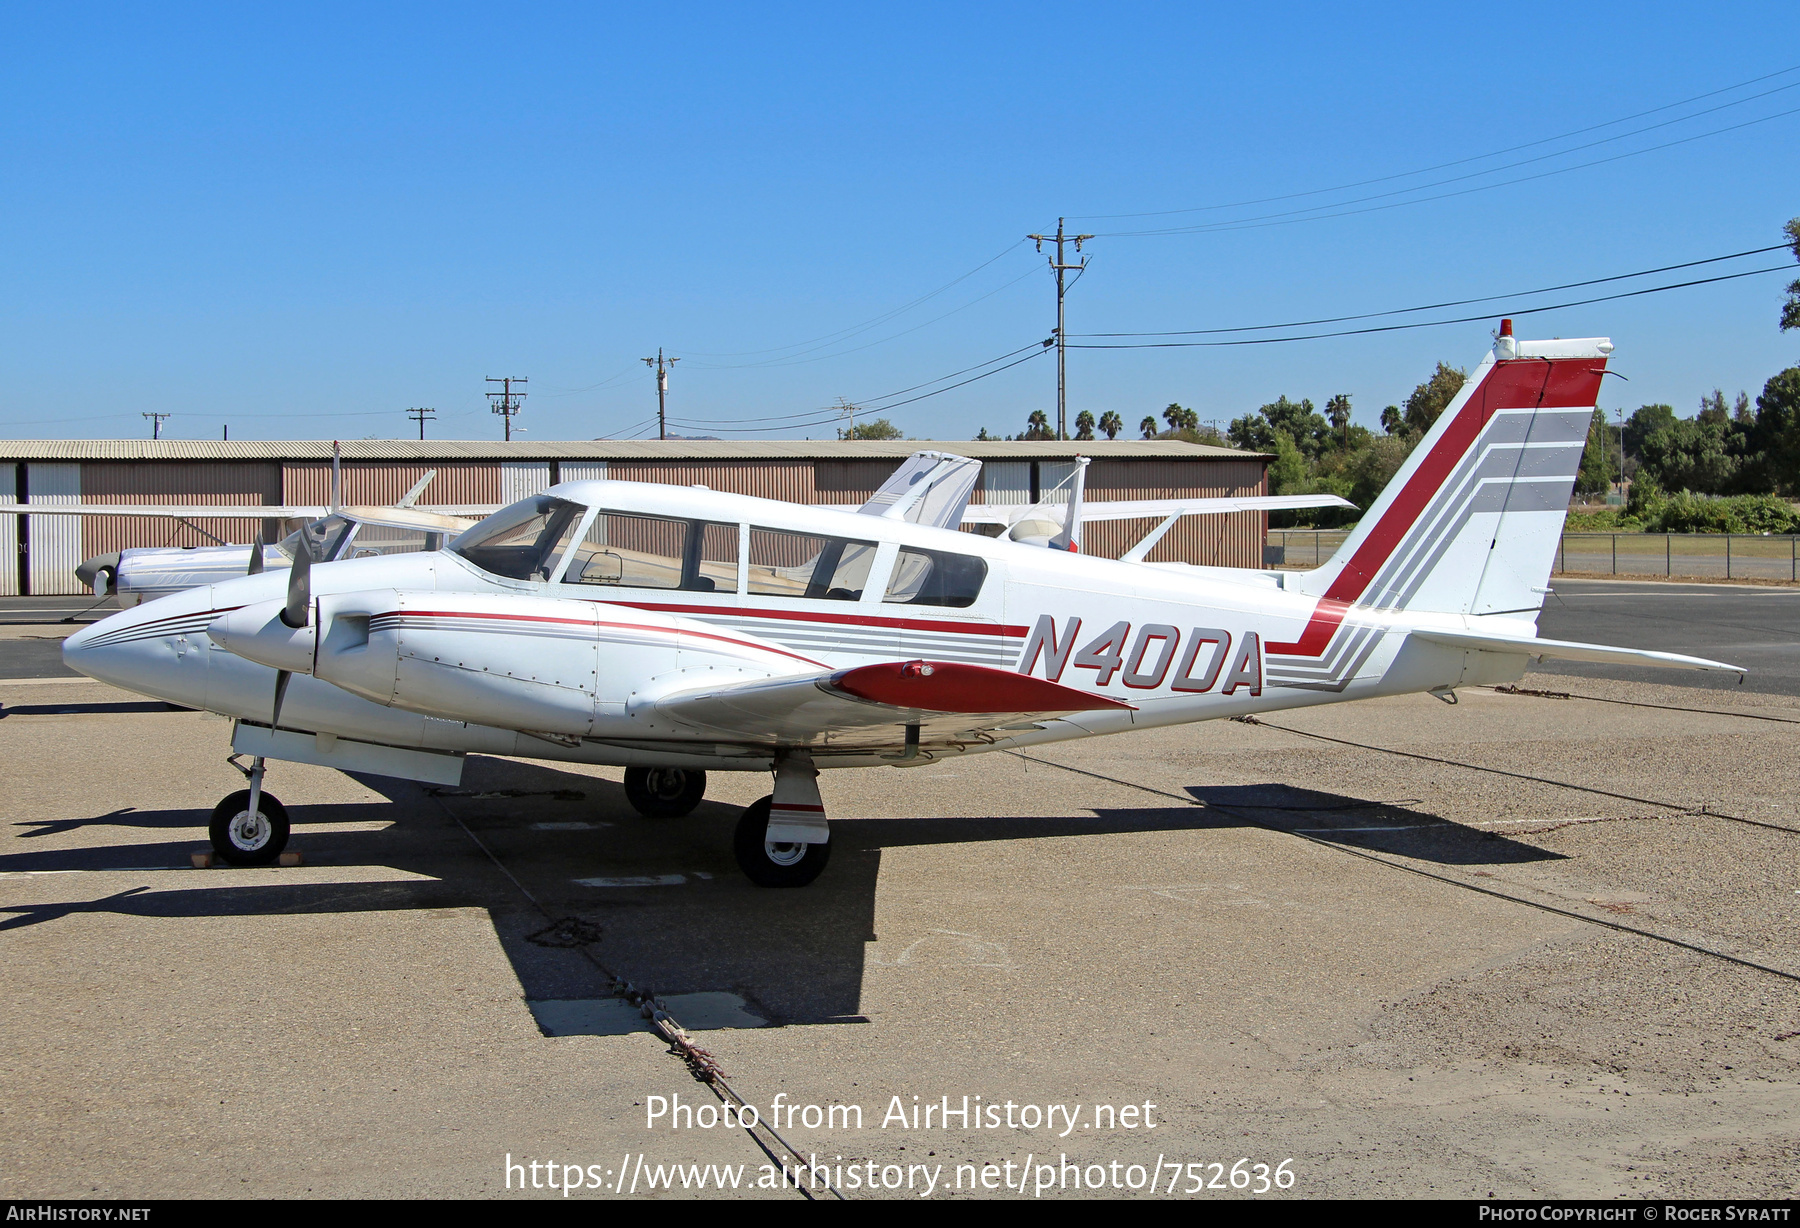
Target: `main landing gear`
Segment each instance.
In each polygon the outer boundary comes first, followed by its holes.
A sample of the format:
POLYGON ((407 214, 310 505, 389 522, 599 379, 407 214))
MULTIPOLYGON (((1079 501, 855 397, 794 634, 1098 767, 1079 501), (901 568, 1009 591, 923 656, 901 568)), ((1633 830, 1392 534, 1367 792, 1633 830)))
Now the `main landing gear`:
POLYGON ((705 771, 674 768, 631 767, 626 770, 623 785, 628 802, 641 815, 648 818, 679 818, 690 814, 703 798, 706 787, 705 771))
MULTIPOLYGON (((736 860, 748 879, 761 887, 802 887, 814 882, 829 860, 829 828, 816 783, 817 772, 806 751, 784 753, 776 763, 774 793, 746 807, 737 824, 733 844, 736 860)), ((626 770, 623 784, 628 802, 642 816, 657 819, 682 817, 694 811, 706 791, 706 773, 700 770, 659 767, 633 767, 626 770)))
POLYGON ((264 759, 257 756, 248 770, 239 766, 234 758, 229 761, 247 776, 251 788, 234 792, 223 799, 213 811, 209 831, 214 850, 223 861, 234 866, 260 866, 273 864, 286 846, 290 833, 290 821, 280 801, 263 791, 264 759))
POLYGON ((761 887, 803 887, 817 879, 829 860, 829 826, 817 785, 817 771, 806 751, 784 753, 776 762, 774 793, 748 806, 741 816, 734 834, 734 852, 740 867, 752 882, 761 887))

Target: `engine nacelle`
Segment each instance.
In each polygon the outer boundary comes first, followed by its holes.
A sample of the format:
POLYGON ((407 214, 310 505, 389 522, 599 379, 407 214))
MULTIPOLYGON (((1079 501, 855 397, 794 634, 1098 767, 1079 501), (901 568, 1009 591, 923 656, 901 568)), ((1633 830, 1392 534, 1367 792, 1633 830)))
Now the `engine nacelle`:
POLYGON ((243 613, 248 635, 221 628, 230 648, 262 663, 304 672, 377 704, 470 724, 568 736, 629 732, 633 706, 670 688, 809 672, 820 667, 772 644, 692 620, 595 602, 517 595, 381 591, 319 596, 314 603, 310 627, 281 639, 278 602, 243 613), (311 644, 311 660, 301 660, 306 644, 311 644))

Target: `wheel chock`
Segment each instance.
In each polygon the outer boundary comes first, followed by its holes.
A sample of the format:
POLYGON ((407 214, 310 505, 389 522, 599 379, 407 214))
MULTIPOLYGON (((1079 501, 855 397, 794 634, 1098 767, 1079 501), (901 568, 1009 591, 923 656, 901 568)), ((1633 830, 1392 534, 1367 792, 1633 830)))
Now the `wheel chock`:
POLYGON ((296 867, 302 865, 303 857, 301 851, 283 851, 278 858, 279 865, 283 867, 296 867))
POLYGON ((192 854, 191 859, 193 868, 200 869, 212 868, 213 856, 210 852, 197 852, 192 854))

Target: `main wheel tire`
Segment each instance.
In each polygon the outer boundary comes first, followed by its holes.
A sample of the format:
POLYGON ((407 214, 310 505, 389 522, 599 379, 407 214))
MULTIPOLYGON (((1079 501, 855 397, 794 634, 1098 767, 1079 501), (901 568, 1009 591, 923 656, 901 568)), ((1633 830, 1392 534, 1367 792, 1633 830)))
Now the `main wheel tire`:
POLYGON ((693 811, 703 798, 706 787, 706 775, 704 771, 686 769, 633 767, 626 770, 623 782, 627 800, 640 815, 650 818, 676 818, 685 816, 693 811))
POLYGON ((261 794, 257 816, 250 816, 249 809, 250 790, 241 790, 226 796, 213 811, 209 833, 215 851, 222 860, 234 866, 260 866, 274 863, 288 842, 290 831, 289 817, 282 804, 266 791, 261 794))
POLYGON ((771 844, 766 837, 772 802, 771 795, 753 803, 742 812, 734 834, 734 853, 741 869, 758 886, 776 888, 805 886, 813 882, 827 865, 830 852, 830 844, 771 844))

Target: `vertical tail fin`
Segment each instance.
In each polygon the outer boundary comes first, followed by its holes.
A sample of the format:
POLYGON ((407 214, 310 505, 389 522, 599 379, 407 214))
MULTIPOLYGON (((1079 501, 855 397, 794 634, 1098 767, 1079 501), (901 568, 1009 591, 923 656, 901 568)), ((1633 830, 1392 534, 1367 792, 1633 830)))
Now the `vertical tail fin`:
POLYGON ((1335 605, 1472 614, 1528 613, 1540 609, 1612 343, 1605 339, 1517 342, 1504 326, 1496 345, 1329 562, 1300 579, 1299 588, 1335 605))

